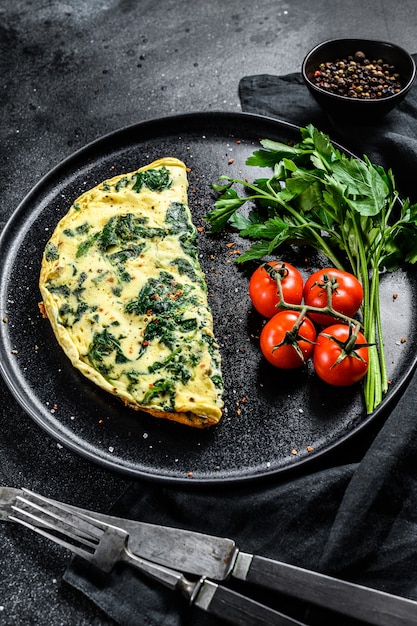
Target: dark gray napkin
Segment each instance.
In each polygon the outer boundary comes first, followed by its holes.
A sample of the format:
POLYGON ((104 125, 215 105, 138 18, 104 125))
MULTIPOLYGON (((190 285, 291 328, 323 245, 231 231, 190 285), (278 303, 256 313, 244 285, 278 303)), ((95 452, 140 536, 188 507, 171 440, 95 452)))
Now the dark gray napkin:
MULTIPOLYGON (((320 466, 309 466, 302 475, 226 487, 212 486, 203 489, 134 482, 112 509, 112 513, 125 517, 190 529, 233 538, 243 550, 275 558, 391 592, 417 599, 417 400, 415 392, 417 377, 415 373, 401 399, 386 418, 322 461, 320 466)), ((417 87, 413 89, 398 109, 374 125, 339 128, 325 116, 312 99, 297 73, 282 77, 261 75, 242 78, 239 88, 243 110, 275 117, 300 125, 312 123, 358 155, 365 153, 375 162, 394 169, 401 192, 417 201, 417 87)), ((103 575, 79 559, 75 559, 65 575, 65 580, 88 596, 121 625, 177 626, 215 624, 220 622, 189 607, 170 591, 163 590, 157 583, 147 581, 131 569, 121 566, 108 575, 103 575)), ((314 610, 276 594, 228 582, 232 586, 293 615, 309 624, 353 626, 357 621, 336 617, 323 610, 314 610)))

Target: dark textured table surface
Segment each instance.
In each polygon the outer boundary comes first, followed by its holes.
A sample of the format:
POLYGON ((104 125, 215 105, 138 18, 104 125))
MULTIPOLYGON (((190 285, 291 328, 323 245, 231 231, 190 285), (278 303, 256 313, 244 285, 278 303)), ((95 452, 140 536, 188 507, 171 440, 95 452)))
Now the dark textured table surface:
MULTIPOLYGON (((1 229, 24 197, 43 175, 74 151, 106 133, 145 120, 184 112, 203 111, 240 111, 237 84, 243 75, 267 73, 282 74, 299 70, 304 55, 314 44, 331 37, 364 36, 397 42, 413 53, 416 49, 417 5, 413 0, 333 2, 265 0, 250 3, 245 0, 182 1, 178 0, 88 0, 75 3, 7 0, 0 3, 0 103, 1 180, 0 225, 1 229)), ((24 486, 53 497, 103 511, 107 509, 130 482, 127 477, 97 466, 64 448, 42 431, 24 412, 1 379, 0 384, 0 484, 10 486, 24 486)), ((2 523, 0 530, 1 561, 0 576, 0 623, 10 625, 43 624, 88 625, 113 623, 93 605, 62 582, 62 576, 71 556, 59 548, 32 541, 32 537, 2 523)))

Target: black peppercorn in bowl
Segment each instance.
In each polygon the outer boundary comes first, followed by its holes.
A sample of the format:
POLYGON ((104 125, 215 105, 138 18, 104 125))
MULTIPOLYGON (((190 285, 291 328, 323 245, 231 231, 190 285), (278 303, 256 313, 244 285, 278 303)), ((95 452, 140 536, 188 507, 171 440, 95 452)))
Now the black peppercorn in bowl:
POLYGON ((413 59, 407 51, 395 44, 374 40, 345 38, 325 41, 314 47, 306 56, 302 65, 303 78, 310 92, 323 109, 333 118, 345 118, 346 122, 357 123, 370 122, 385 115, 402 101, 412 86, 416 73, 416 67, 413 59))

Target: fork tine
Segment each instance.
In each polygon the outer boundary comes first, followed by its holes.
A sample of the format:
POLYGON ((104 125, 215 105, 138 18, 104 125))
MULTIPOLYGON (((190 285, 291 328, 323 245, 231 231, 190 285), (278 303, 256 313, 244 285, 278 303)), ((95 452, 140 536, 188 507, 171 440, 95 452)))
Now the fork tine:
MULTIPOLYGON (((64 515, 62 517, 55 514, 56 519, 61 519, 59 520, 66 524, 70 523, 73 524, 75 519, 77 522, 77 532, 79 528, 78 524, 82 524, 81 528, 85 531, 87 535, 98 539, 108 526, 105 522, 85 514, 80 511, 75 511, 70 507, 61 502, 51 500, 41 495, 24 488, 21 490, 28 495, 29 499, 25 501, 41 510, 48 515, 51 515, 51 507, 64 515), (43 503, 47 506, 42 507, 37 502, 43 503)), ((17 499, 22 499, 22 497, 18 495, 17 499)))
MULTIPOLYGON (((51 515, 52 511, 55 513, 55 519, 63 523, 66 530, 69 524, 74 528, 79 536, 83 536, 87 538, 94 538, 99 539, 106 528, 107 524, 97 519, 84 514, 79 511, 74 511, 73 508, 61 502, 49 499, 41 495, 24 488, 21 490, 29 496, 27 501, 30 506, 35 506, 38 510, 47 515, 51 515)), ((18 496, 18 500, 23 498, 18 496)))
POLYGON ((33 493, 27 491, 28 497, 16 496, 16 503, 21 502, 21 507, 17 503, 11 507, 15 515, 9 514, 9 519, 18 523, 57 543, 94 564, 104 571, 110 572, 117 560, 121 560, 124 553, 127 534, 124 530, 112 526, 82 513, 74 512, 71 508, 33 493), (78 529, 80 525, 84 526, 83 530, 78 529))
POLYGON ((79 533, 77 528, 60 516, 37 505, 22 497, 18 496, 16 499, 34 509, 48 515, 51 521, 39 516, 27 509, 14 505, 11 507, 13 511, 30 520, 34 526, 38 527, 48 528, 62 534, 75 541, 85 545, 94 550, 98 544, 99 538, 97 535, 83 533, 79 533))
POLYGON ((40 528, 18 517, 13 516, 9 514, 9 519, 18 523, 24 526, 48 539, 58 544, 76 554, 86 560, 92 560, 93 554, 85 549, 66 541, 52 533, 47 532, 44 528, 40 528))

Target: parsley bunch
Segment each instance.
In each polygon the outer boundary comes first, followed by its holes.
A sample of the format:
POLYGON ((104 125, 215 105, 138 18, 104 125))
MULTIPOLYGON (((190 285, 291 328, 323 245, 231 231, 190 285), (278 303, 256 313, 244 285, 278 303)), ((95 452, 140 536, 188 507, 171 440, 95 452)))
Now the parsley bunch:
POLYGON ((247 159, 247 165, 272 169, 272 176, 257 179, 253 182, 221 176, 214 188, 220 195, 207 217, 213 233, 230 223, 243 236, 253 240, 251 247, 236 261, 240 263, 272 254, 284 244, 311 247, 327 257, 333 266, 353 273, 362 283, 364 294, 362 309, 364 334, 370 344, 374 344, 370 349, 369 367, 364 385, 365 405, 368 413, 372 413, 387 390, 388 384, 383 346, 379 286, 379 276, 381 271, 392 271, 407 263, 417 262, 417 204, 412 205, 408 199, 400 201, 392 171, 373 164, 366 156, 361 160, 342 153, 333 145, 328 136, 312 125, 300 129, 301 141, 293 146, 265 139, 260 142, 263 149, 257 150, 247 159), (247 216, 237 210, 248 202, 254 203, 247 216), (244 187, 241 196, 234 187, 235 183, 244 187))

